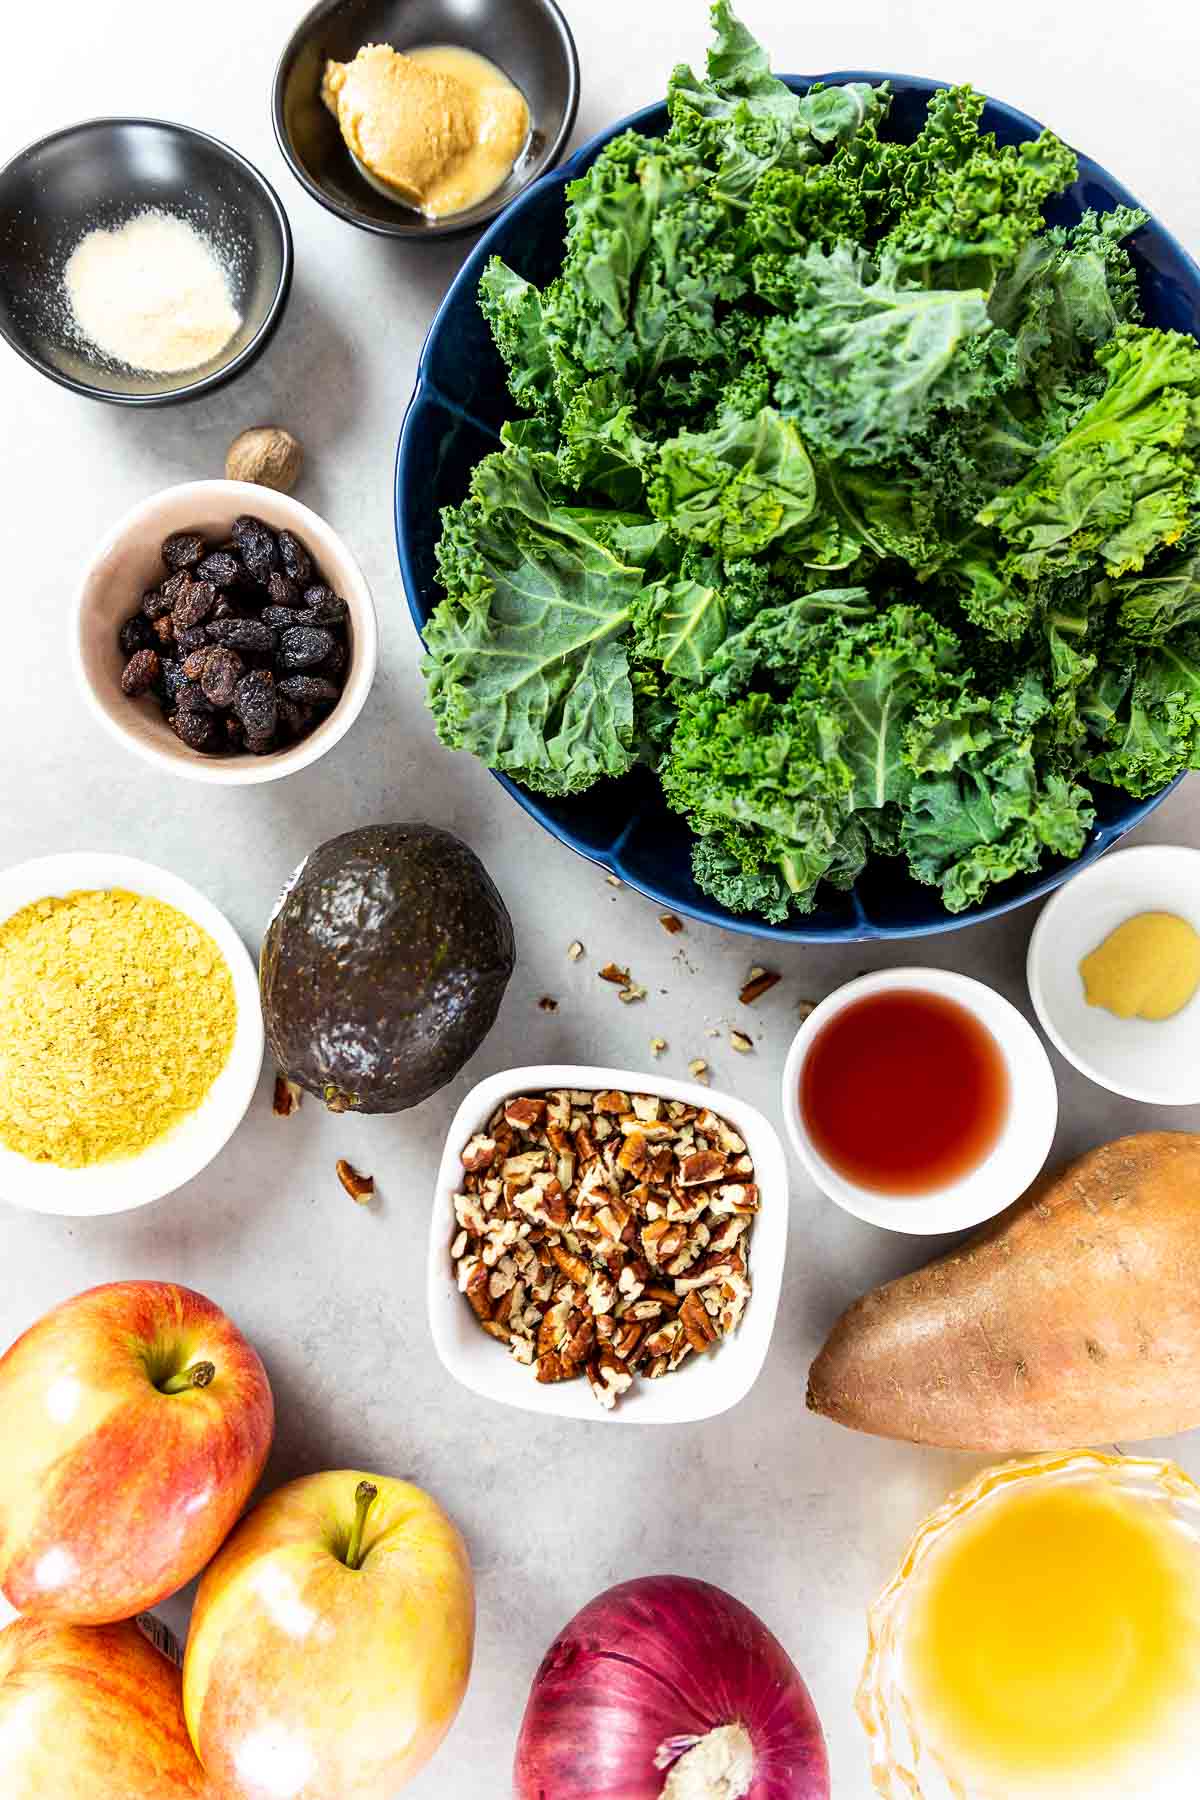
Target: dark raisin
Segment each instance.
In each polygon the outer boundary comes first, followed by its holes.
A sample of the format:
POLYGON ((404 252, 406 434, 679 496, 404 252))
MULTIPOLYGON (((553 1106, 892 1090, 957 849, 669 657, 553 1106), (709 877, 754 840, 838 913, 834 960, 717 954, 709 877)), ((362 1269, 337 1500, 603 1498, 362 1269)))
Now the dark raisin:
POLYGON ((233 700, 233 708, 245 729, 248 743, 253 739, 273 738, 277 719, 277 705, 273 678, 267 670, 252 670, 241 677, 237 684, 233 700))
POLYGON ((193 711, 176 711, 169 716, 168 723, 179 738, 190 747, 197 750, 209 750, 218 747, 220 742, 220 729, 217 721, 209 714, 193 711))
POLYGON ((277 730, 280 735, 295 739, 303 734, 305 723, 305 709, 300 704, 281 696, 277 702, 277 730))
POLYGON ((271 604, 278 608, 299 608, 302 604, 300 594, 296 585, 288 576, 274 570, 269 576, 266 584, 271 604))
POLYGON ((269 655, 275 649, 276 635, 270 627, 259 620, 229 618, 212 621, 206 627, 210 642, 220 643, 232 649, 253 654, 269 655))
POLYGON ((183 674, 189 681, 200 681, 210 656, 215 653, 214 647, 206 645, 188 654, 183 663, 183 674))
POLYGON ((122 690, 128 696, 133 697, 144 693, 159 680, 161 666, 159 656, 155 650, 147 648, 137 651, 126 664, 121 677, 122 690))
POLYGON ((181 662, 175 658, 163 657, 160 663, 160 674, 158 690, 165 706, 173 708, 177 691, 185 679, 181 662))
POLYGON ((127 619, 121 626, 118 635, 119 646, 124 656, 130 657, 140 650, 151 648, 154 642, 146 616, 140 612, 127 619))
POLYGON ((199 533, 192 531, 180 531, 168 536, 161 546, 162 560, 173 570, 191 568, 200 561, 205 552, 205 540, 199 533))
POLYGON ((234 522, 233 533, 242 560, 247 570, 256 581, 265 586, 272 571, 278 567, 278 552, 275 538, 263 522, 249 516, 242 516, 234 522))
POLYGON ((208 582, 219 588, 225 588, 236 584, 243 577, 243 569, 237 558, 228 552, 219 550, 210 553, 197 565, 195 573, 199 579, 208 582))
POLYGON ((304 545, 290 531, 282 530, 278 535, 278 546, 279 556, 285 573, 298 583, 302 585, 310 581, 313 573, 312 561, 304 545))
POLYGON ((335 701, 340 697, 340 688, 333 682, 320 676, 306 675, 289 675, 278 682, 278 692, 288 699, 318 705, 335 701))
POLYGON ((234 521, 230 530, 231 541, 239 545, 245 537, 252 537, 257 534, 269 532, 269 528, 263 520, 253 515, 239 515, 234 521))
POLYGON ((244 663, 235 651, 223 646, 216 646, 206 653, 206 663, 200 677, 202 689, 209 701, 221 708, 228 707, 233 701, 237 685, 244 672, 244 663))
POLYGON ((188 629, 203 622, 212 611, 217 599, 217 588, 208 580, 199 580, 191 583, 187 591, 172 609, 176 629, 188 629))
POLYGON ((207 635, 203 626, 196 626, 182 631, 176 626, 174 632, 174 642, 180 655, 186 657, 198 650, 208 646, 207 635))
POLYGON ((198 682, 186 678, 179 685, 175 698, 177 711, 203 712, 208 713, 214 710, 210 702, 202 690, 198 682))
POLYGON ((169 601, 172 610, 179 605, 189 592, 193 584, 193 576, 189 570, 182 569, 177 571, 162 582, 160 591, 163 598, 169 601))
POLYGON ((334 648, 335 640, 328 631, 313 627, 293 627, 283 631, 280 640, 279 658, 281 667, 291 671, 306 669, 324 661, 334 648))
POLYGON ((173 598, 165 594, 158 588, 145 591, 141 604, 142 613, 150 620, 154 620, 170 612, 174 603, 173 598))
POLYGON ((172 615, 168 614, 154 620, 151 629, 159 645, 165 648, 174 645, 174 631, 172 615))
POLYGON ((248 752, 255 755, 265 755, 271 753, 276 747, 275 737, 273 733, 265 736, 247 736, 245 746, 248 752))
POLYGON ((305 621, 305 616, 286 607, 266 606, 260 615, 261 621, 275 629, 287 629, 305 621))
POLYGON ((226 595, 220 595, 212 615, 213 620, 217 620, 240 616, 234 602, 226 595))
POLYGON ((329 625, 338 623, 346 617, 348 609, 346 601, 323 584, 313 584, 306 589, 303 597, 305 610, 319 623, 329 625))
POLYGON ((329 655, 325 658, 319 666, 319 672, 334 680, 343 675, 349 660, 349 653, 347 645, 343 642, 337 641, 329 655))

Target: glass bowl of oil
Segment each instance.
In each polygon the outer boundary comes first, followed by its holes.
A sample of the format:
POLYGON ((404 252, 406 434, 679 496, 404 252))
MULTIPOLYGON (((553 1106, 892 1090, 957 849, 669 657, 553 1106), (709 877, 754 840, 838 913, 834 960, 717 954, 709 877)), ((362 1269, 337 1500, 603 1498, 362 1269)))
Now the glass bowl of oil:
POLYGON ((1086 1794, 1089 1800, 1176 1800, 1200 1763, 1200 1487, 1170 1462, 1087 1451, 1034 1457, 987 1470, 919 1526, 894 1577, 869 1614, 869 1648, 856 1706, 869 1740, 875 1790, 896 1800, 1060 1800, 1064 1794, 1086 1794))

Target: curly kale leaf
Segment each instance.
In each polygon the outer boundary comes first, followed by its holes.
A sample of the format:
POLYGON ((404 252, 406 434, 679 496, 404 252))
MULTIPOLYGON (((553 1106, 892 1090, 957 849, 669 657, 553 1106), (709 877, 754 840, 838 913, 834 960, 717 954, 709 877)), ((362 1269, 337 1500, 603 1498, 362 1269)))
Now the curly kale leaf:
POLYGON ((1078 391, 1082 381, 1087 400, 1097 399, 1104 376, 1094 374, 1093 353, 1110 339, 1120 324, 1140 322, 1141 312, 1135 273, 1123 241, 1147 224, 1147 214, 1124 206, 1101 215, 1089 210, 1074 228, 1052 228, 1031 239, 1015 262, 999 279, 988 303, 993 321, 1012 336, 1022 381, 1033 384, 1043 398, 1055 399, 1068 383, 1078 391), (1098 390, 1086 391, 1093 380, 1098 390))
POLYGON ((505 364, 509 390, 518 407, 541 416, 554 417, 559 409, 556 363, 562 359, 546 322, 541 292, 496 257, 490 259, 479 285, 479 305, 505 364))
POLYGON ((450 748, 467 750, 538 791, 560 795, 584 789, 602 776, 623 774, 633 763, 633 696, 624 646, 643 578, 641 569, 624 563, 577 513, 551 500, 519 452, 509 449, 485 459, 476 470, 471 493, 461 508, 445 510, 438 556, 440 577, 447 593, 425 626, 427 695, 440 738, 450 748))
POLYGON ((1019 483, 999 493, 979 512, 980 523, 995 527, 1012 548, 1005 565, 1010 573, 1034 582, 1044 574, 1066 573, 1101 561, 1112 577, 1141 568, 1153 551, 1178 540, 1187 528, 1196 504, 1196 473, 1188 448, 1197 438, 1200 415, 1200 344, 1184 334, 1124 324, 1096 351, 1096 361, 1107 377, 1104 393, 1085 410, 1064 437, 1019 483))
POLYGON ((927 122, 906 157, 898 158, 896 220, 879 247, 902 270, 931 286, 986 289, 1043 226, 1042 209, 1049 198, 1074 182, 1078 171, 1075 154, 1049 131, 1024 144, 998 144, 994 134, 979 131, 983 99, 970 88, 949 88, 929 101, 927 122))
POLYGON ((918 880, 939 886, 946 909, 956 913, 977 902, 991 886, 1014 875, 1036 871, 1046 851, 1068 858, 1079 855, 1095 816, 1088 791, 1038 753, 1037 726, 1050 713, 1050 703, 1035 676, 992 698, 961 697, 942 708, 932 708, 914 724, 909 736, 908 757, 913 777, 900 834, 911 872, 918 880))
POLYGON ((1105 585, 1105 597, 1115 604, 1118 628, 1130 638, 1145 643, 1161 643, 1179 628, 1200 623, 1200 542, 1168 558, 1158 560, 1150 567, 1139 573, 1128 574, 1105 585))
MULTIPOLYGON (((659 769, 668 804, 685 814, 699 838, 717 837, 727 850, 740 849, 743 873, 764 869, 802 908, 811 905, 815 888, 834 860, 839 837, 850 811, 851 772, 836 754, 836 735, 827 718, 796 698, 780 701, 756 692, 727 706, 701 688, 685 694, 669 750, 659 769)), ((704 861, 694 866, 698 881, 703 879, 704 861)))
POLYGON ((779 604, 764 607, 739 630, 728 635, 713 652, 702 675, 708 691, 726 700, 745 691, 759 674, 782 687, 794 687, 804 667, 830 637, 875 617, 877 611, 866 587, 849 587, 815 591, 779 604))
POLYGON ((707 57, 707 75, 701 79, 685 64, 675 68, 667 88, 673 135, 716 171, 717 189, 730 198, 743 199, 766 170, 776 167, 793 168, 817 161, 827 146, 848 142, 865 124, 885 117, 891 99, 887 89, 864 83, 813 89, 802 98, 771 73, 767 53, 735 16, 728 0, 717 0, 711 9, 715 39, 707 57))
POLYGON ((701 839, 717 838, 720 853, 709 848, 694 867, 701 886, 724 870, 718 896, 729 894, 728 882, 765 874, 779 896, 785 889, 796 906, 809 906, 817 880, 854 880, 872 843, 894 838, 896 813, 913 779, 905 754, 906 730, 914 713, 957 684, 958 650, 952 635, 912 607, 897 606, 860 624, 847 624, 858 596, 834 593, 808 596, 809 616, 777 619, 780 637, 767 640, 757 622, 748 629, 758 639, 754 647, 781 678, 794 674, 794 686, 783 698, 758 691, 727 702, 718 679, 682 696, 675 732, 660 771, 669 803, 686 813, 701 839), (794 671, 789 661, 807 652, 794 671))
POLYGON ((766 407, 753 420, 730 415, 709 432, 679 434, 662 445, 648 496, 651 511, 684 537, 693 538, 731 557, 747 556, 764 550, 805 522, 814 513, 816 481, 812 463, 794 425, 766 407))
POLYGON ((735 242, 724 207, 711 196, 709 175, 686 147, 628 132, 609 143, 585 175, 570 185, 566 252, 562 271, 541 296, 542 313, 561 403, 565 403, 573 388, 593 375, 613 373, 632 386, 654 385, 670 368, 724 359, 727 341, 718 324, 718 307, 743 293, 746 279, 738 270, 735 242))
MULTIPOLYGON (((1088 775, 1139 796, 1155 793, 1186 769, 1200 767, 1200 631, 1193 629, 1139 656, 1125 691, 1118 699, 1120 675, 1108 693, 1102 734, 1105 747, 1088 764, 1088 775)), ((1093 704, 1093 723, 1100 717, 1100 709, 1093 704)))
POLYGON ((814 248, 791 263, 795 284, 794 313, 767 321, 763 334, 763 356, 776 373, 776 403, 795 421, 807 441, 844 463, 877 463, 902 453, 939 407, 967 405, 993 383, 987 357, 968 354, 970 344, 993 330, 982 291, 930 290, 903 279, 893 262, 876 266, 863 251, 842 243, 829 253, 814 248))
POLYGON ((559 476, 564 486, 594 493, 621 509, 644 510, 646 470, 653 453, 653 444, 638 431, 632 395, 614 375, 602 375, 588 381, 574 392, 563 416, 558 454, 559 476))

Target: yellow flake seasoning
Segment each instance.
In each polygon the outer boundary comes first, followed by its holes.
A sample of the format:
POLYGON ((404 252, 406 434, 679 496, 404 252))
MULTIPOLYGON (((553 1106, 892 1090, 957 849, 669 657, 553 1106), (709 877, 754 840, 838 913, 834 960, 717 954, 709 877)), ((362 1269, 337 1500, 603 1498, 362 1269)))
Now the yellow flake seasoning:
POLYGON ((229 1057, 236 1029, 236 1000, 229 966, 211 937, 188 916, 164 902, 120 890, 95 890, 44 898, 0 924, 0 1143, 34 1161, 70 1168, 135 1156, 198 1108, 229 1057))

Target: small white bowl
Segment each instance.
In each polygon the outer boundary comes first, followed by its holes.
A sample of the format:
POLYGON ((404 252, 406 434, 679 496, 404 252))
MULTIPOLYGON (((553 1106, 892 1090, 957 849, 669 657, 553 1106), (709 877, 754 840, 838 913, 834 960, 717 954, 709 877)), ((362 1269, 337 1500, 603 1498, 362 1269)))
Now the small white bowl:
MULTIPOLYGON (((985 984, 951 971, 917 967, 876 971, 844 984, 818 1005, 797 1032, 786 1060, 782 1083, 783 1116, 794 1149, 821 1190, 851 1215, 889 1230, 916 1235, 947 1233, 970 1228, 996 1215, 1025 1192, 1043 1166, 1053 1144, 1058 1112, 1057 1090, 1051 1063, 1034 1029, 1013 1005, 985 984), (810 1137, 800 1103, 802 1069, 816 1037, 830 1019, 856 1001, 885 990, 906 990, 938 995, 962 1005, 990 1032, 1006 1064, 1010 1092, 1008 1112, 997 1143, 983 1161, 956 1182, 928 1192, 892 1196, 851 1182, 825 1161, 810 1137)), ((863 1131, 871 1131, 869 1096, 864 1095, 863 1131)))
POLYGON ((79 588, 71 628, 71 656, 83 697, 102 726, 132 752, 165 772, 214 785, 247 786, 276 780, 313 764, 343 737, 361 712, 374 678, 378 654, 378 624, 370 591, 359 565, 342 539, 315 513, 291 497, 256 484, 209 479, 170 487, 142 502, 117 523, 96 552, 79 588), (308 549, 324 581, 348 603, 350 656, 343 693, 329 715, 300 743, 268 755, 205 756, 175 737, 152 694, 130 700, 119 687, 124 660, 117 639, 119 627, 139 606, 143 592, 164 578, 160 544, 173 532, 195 527, 216 544, 227 540, 233 521, 243 513, 258 517, 274 529, 290 529, 308 549))
POLYGON ((1086 1001, 1079 963, 1122 922, 1143 911, 1174 912, 1200 930, 1200 851, 1182 846, 1150 845, 1112 851, 1064 885, 1042 910, 1030 940, 1027 959, 1028 988, 1041 1025, 1060 1053, 1088 1078, 1115 1093, 1151 1105, 1185 1105, 1200 1102, 1200 995, 1169 1020, 1122 1019, 1086 1001))
POLYGON ((0 1199, 27 1210, 62 1216, 97 1216, 133 1210, 172 1192, 204 1170, 238 1127, 255 1092, 264 1057, 264 1035, 256 967, 232 926, 200 892, 170 872, 134 858, 102 852, 72 852, 29 861, 0 872, 0 923, 39 899, 80 890, 124 889, 172 905, 209 933, 225 959, 233 981, 237 1010, 235 1038, 228 1060, 200 1106, 167 1135, 133 1157, 70 1169, 34 1162, 0 1144, 0 1199))
POLYGON ((428 1256, 428 1312, 434 1343, 443 1366, 466 1388, 486 1398, 533 1412, 610 1424, 676 1424, 714 1417, 733 1407, 751 1390, 765 1362, 778 1307, 787 1243, 789 1191, 785 1152, 777 1133, 762 1114, 740 1099, 697 1084, 625 1070, 577 1065, 541 1065, 501 1071, 479 1083, 464 1099, 451 1124, 437 1178, 428 1256), (472 1135, 483 1128, 502 1100, 563 1087, 589 1091, 612 1089, 652 1095, 710 1109, 735 1127, 753 1160, 762 1203, 749 1239, 749 1270, 752 1292, 738 1330, 703 1357, 692 1357, 672 1374, 655 1381, 639 1378, 611 1412, 602 1409, 585 1380, 539 1385, 532 1367, 519 1365, 502 1345, 483 1332, 456 1283, 449 1253, 455 1226, 453 1197, 461 1188, 461 1152, 472 1135))

